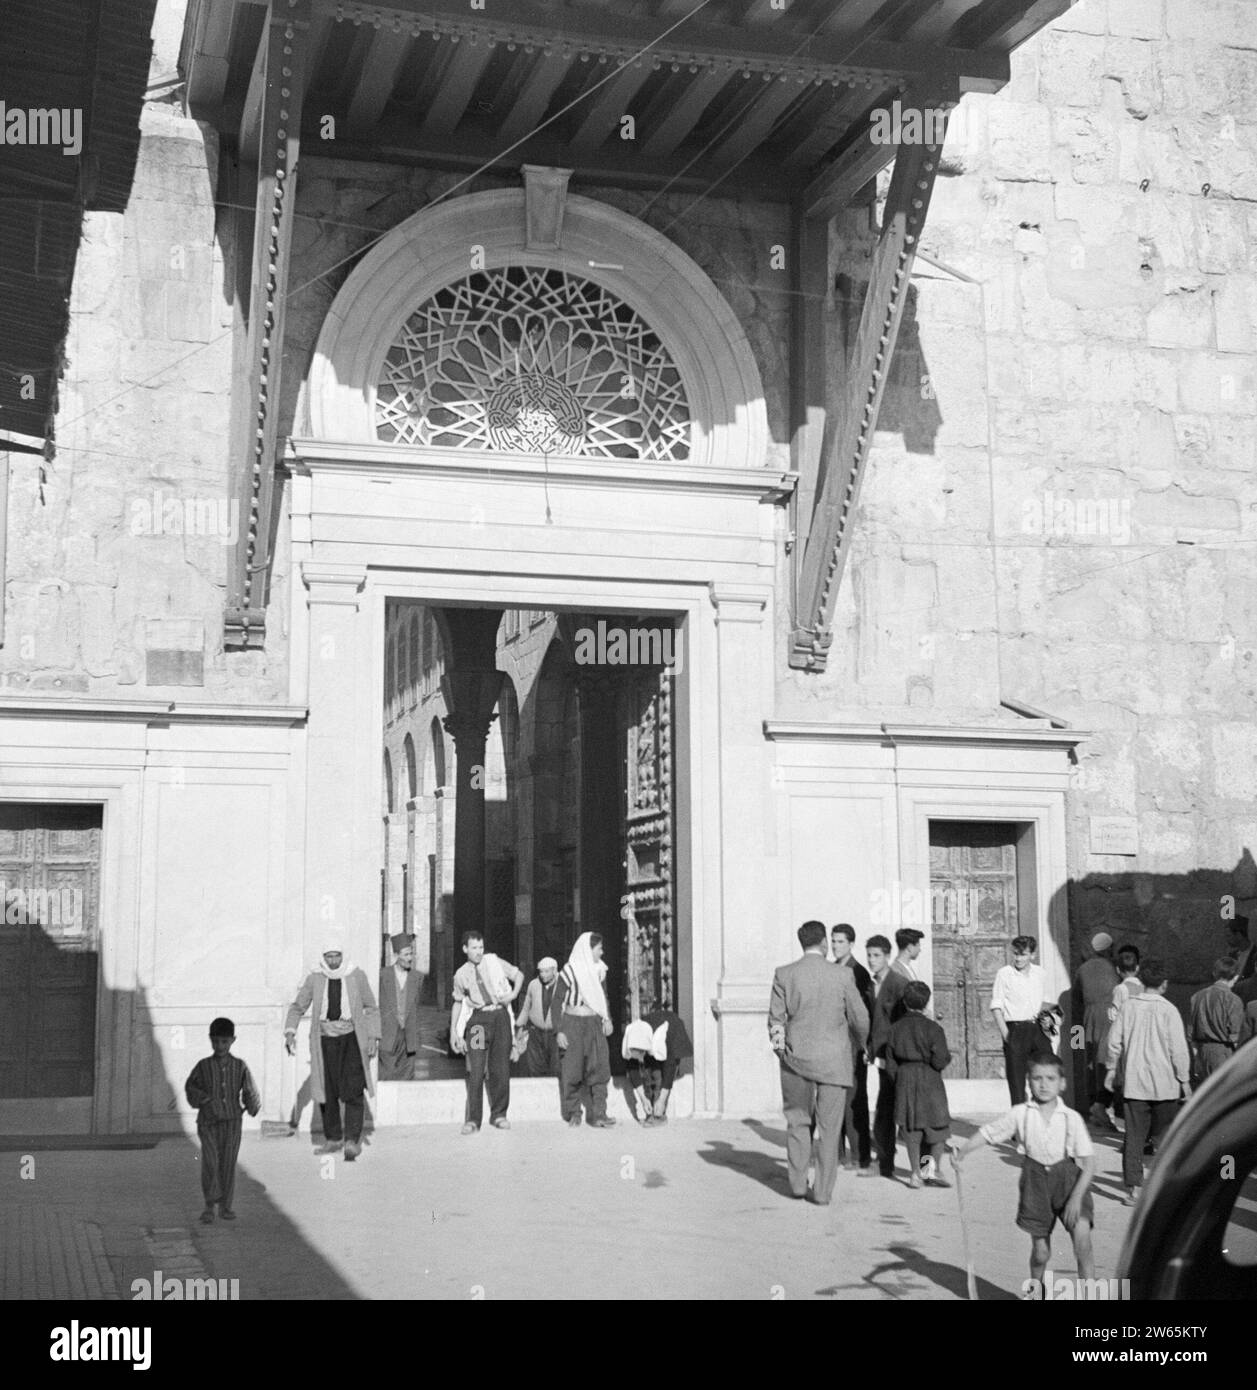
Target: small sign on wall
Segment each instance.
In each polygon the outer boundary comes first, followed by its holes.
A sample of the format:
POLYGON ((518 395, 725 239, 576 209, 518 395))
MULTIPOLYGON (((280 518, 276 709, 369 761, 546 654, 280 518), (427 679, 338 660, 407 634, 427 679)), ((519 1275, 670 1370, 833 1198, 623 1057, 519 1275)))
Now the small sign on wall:
POLYGON ((1136 817, 1090 817, 1090 850, 1091 854, 1133 856, 1138 855, 1138 821, 1136 817))

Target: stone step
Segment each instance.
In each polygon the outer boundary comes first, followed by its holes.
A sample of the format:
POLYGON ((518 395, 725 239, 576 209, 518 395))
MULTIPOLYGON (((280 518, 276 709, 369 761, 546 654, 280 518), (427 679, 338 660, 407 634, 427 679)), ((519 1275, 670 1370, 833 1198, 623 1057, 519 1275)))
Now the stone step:
MULTIPOLYGON (((378 1083, 376 1099, 372 1106, 377 1126, 463 1123, 466 1095, 465 1082, 461 1080, 431 1080, 411 1082, 386 1081, 378 1083)), ((559 1100, 557 1079, 512 1079, 509 1117, 513 1120, 559 1119, 559 1100)), ((692 1074, 678 1078, 668 1109, 669 1118, 688 1118, 694 1114, 692 1074)), ((622 1079, 613 1079, 608 1098, 608 1113, 622 1123, 632 1123, 631 1095, 622 1079)))

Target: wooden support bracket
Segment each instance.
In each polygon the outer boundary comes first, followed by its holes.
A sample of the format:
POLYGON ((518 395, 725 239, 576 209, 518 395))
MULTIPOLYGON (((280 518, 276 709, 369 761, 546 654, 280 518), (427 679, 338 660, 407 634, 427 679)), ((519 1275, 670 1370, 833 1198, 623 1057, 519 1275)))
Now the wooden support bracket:
POLYGON ((789 665, 815 673, 824 670, 832 637, 833 611, 850 541, 863 473, 904 309, 909 279, 939 163, 941 145, 897 146, 895 164, 856 339, 848 366, 842 415, 827 438, 821 487, 810 525, 800 571, 797 624, 790 637, 789 665))
POLYGON ((312 0, 272 0, 249 91, 259 100, 256 112, 247 104, 242 127, 247 143, 239 151, 241 168, 256 171, 247 337, 233 380, 230 440, 234 487, 240 517, 239 534, 229 573, 224 645, 229 648, 260 647, 264 642, 275 482, 276 436, 289 274, 289 260, 312 0))

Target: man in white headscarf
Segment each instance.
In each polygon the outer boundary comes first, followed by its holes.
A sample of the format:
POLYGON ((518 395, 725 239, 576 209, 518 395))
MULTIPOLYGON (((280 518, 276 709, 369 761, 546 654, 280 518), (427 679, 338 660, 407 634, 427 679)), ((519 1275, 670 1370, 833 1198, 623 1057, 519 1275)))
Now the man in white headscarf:
POLYGON ((365 973, 347 960, 338 934, 331 934, 315 969, 305 978, 288 1012, 285 1025, 285 1046, 289 1055, 295 1055, 297 1025, 308 1009, 313 1009, 310 1040, 312 1094, 321 1107, 325 1143, 321 1152, 332 1153, 344 1146, 345 1161, 354 1161, 360 1153, 365 1106, 364 1091, 374 1095, 368 1060, 375 1055, 380 1039, 380 1015, 365 973), (345 1108, 342 1128, 341 1103, 345 1108))
POLYGON ((551 1015, 561 1056, 562 1115, 573 1129, 581 1126, 581 1088, 588 1086, 587 1118, 591 1127, 608 1128, 617 1123, 607 1115, 607 1096, 610 1077, 608 1038, 613 1030, 604 987, 606 972, 601 934, 583 932, 574 944, 568 963, 559 974, 551 1009, 551 1015))

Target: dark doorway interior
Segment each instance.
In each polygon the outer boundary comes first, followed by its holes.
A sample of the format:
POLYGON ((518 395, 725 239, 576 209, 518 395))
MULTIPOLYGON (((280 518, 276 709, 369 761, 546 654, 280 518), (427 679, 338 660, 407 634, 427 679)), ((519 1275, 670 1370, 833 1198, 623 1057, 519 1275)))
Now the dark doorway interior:
MULTIPOLYGON (((453 973, 462 962, 460 935, 466 916, 458 904, 458 827, 469 820, 460 798, 483 798, 482 860, 483 908, 476 917, 489 949, 519 965, 530 978, 545 955, 564 963, 579 932, 596 930, 604 936, 608 996, 617 1030, 651 1000, 677 1008, 673 706, 677 634, 668 618, 506 609, 486 651, 471 650, 475 685, 457 671, 459 654, 469 652, 466 633, 486 610, 433 609, 397 600, 386 611, 384 776, 396 778, 381 797, 387 847, 381 937, 405 930, 416 937, 418 965, 426 977, 421 997, 432 1033, 415 1077, 461 1075, 461 1061, 444 1057, 453 973), (469 689, 489 717, 479 773, 458 755, 467 720, 450 717, 450 701, 466 703, 469 689), (638 638, 646 630, 668 634, 666 642, 638 638)), ((613 1065, 620 1067, 618 1042, 612 1045, 613 1065)))

